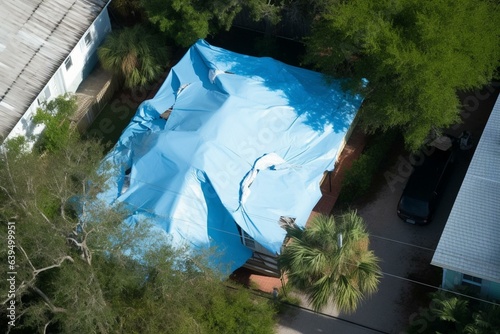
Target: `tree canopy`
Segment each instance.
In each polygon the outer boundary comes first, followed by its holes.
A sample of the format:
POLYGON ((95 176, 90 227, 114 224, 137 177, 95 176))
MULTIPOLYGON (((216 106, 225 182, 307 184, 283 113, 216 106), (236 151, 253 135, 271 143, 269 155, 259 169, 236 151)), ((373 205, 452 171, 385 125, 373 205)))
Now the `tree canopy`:
POLYGON ((10 243, 0 248, 0 257, 11 260, 11 281, 1 280, 0 289, 5 292, 0 302, 1 327, 10 333, 196 333, 272 333, 274 322, 274 308, 267 300, 254 297, 245 290, 227 288, 225 278, 214 268, 207 266, 206 254, 198 254, 170 246, 161 236, 153 233, 147 220, 130 225, 123 222, 127 212, 124 208, 101 205, 96 195, 103 189, 106 175, 100 167, 105 148, 96 140, 81 140, 76 136, 69 140, 62 140, 56 150, 29 151, 24 138, 7 141, 0 151, 0 237, 10 243), (15 313, 8 308, 14 305, 15 313))
POLYGON ((254 20, 266 19, 276 23, 279 19, 280 1, 256 0, 245 1, 239 0, 186 1, 180 0, 142 0, 142 5, 150 22, 154 24, 169 37, 173 39, 176 43, 184 47, 190 46, 200 38, 204 38, 221 30, 229 30, 237 14, 245 7, 248 9, 250 14, 254 20))
POLYGON ((366 98, 362 111, 362 120, 368 129, 400 127, 403 131, 407 147, 417 149, 424 141, 431 130, 439 130, 459 121, 459 102, 456 91, 475 89, 490 82, 500 64, 500 35, 498 29, 500 22, 500 8, 497 2, 485 0, 449 0, 431 1, 409 0, 353 0, 349 1, 333 1, 314 22, 311 36, 306 40, 307 48, 306 61, 328 74, 352 78, 357 84, 363 77, 369 81, 367 89, 361 89, 366 98))
POLYGON ((42 150, 48 150, 53 152, 58 150, 68 143, 77 139, 77 133, 71 129, 71 117, 76 113, 78 108, 75 96, 65 95, 61 95, 50 101, 44 103, 43 107, 38 108, 33 120, 34 124, 42 124, 46 127, 38 141, 38 148, 42 150))

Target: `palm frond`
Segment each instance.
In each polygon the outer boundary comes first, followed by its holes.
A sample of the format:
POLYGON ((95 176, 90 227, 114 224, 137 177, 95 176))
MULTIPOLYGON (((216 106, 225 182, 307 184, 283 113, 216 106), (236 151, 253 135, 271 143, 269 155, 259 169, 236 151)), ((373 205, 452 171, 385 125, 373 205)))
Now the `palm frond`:
POLYGON ((379 260, 368 248, 368 235, 363 220, 353 211, 340 217, 337 222, 333 216, 319 215, 314 217, 306 229, 296 228, 290 228, 286 231, 290 241, 284 248, 279 258, 279 264, 282 270, 287 274, 290 284, 304 291, 314 309, 319 310, 331 301, 335 303, 340 310, 346 312, 353 312, 363 297, 376 293, 380 278, 379 260), (338 234, 342 234, 343 242, 341 246, 338 242, 338 234))
POLYGON ((158 78, 166 66, 169 55, 168 49, 160 38, 150 33, 139 24, 134 27, 112 32, 98 50, 98 55, 101 63, 104 68, 112 72, 125 78, 125 85, 128 87, 140 87, 145 85, 158 78))

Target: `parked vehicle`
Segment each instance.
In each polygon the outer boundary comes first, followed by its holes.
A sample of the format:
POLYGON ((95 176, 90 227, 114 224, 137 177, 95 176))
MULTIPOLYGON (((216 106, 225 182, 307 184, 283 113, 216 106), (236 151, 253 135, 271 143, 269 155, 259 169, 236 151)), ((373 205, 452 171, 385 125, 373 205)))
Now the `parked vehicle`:
POLYGON ((454 149, 455 145, 452 145, 444 150, 437 148, 432 148, 432 154, 423 157, 423 161, 421 165, 415 167, 407 182, 397 207, 397 215, 406 222, 414 224, 426 224, 431 221, 444 181, 446 172, 453 160, 454 156, 454 149))

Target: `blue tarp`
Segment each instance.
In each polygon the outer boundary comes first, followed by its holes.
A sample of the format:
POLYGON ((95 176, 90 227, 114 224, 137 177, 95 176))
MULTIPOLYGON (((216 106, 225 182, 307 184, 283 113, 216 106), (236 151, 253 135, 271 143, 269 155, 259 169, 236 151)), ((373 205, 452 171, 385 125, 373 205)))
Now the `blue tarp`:
POLYGON ((350 95, 342 90, 338 81, 327 82, 322 74, 285 64, 270 58, 258 58, 234 53, 200 40, 192 46, 170 73, 154 98, 143 102, 107 159, 116 166, 110 189, 101 196, 108 203, 124 203, 131 209, 130 222, 147 218, 176 245, 187 244, 197 249, 215 246, 221 253, 219 260, 233 270, 241 266, 253 252, 242 244, 239 227, 273 254, 279 252, 286 233, 282 223, 292 217, 298 226, 304 226, 313 208, 321 197, 320 182, 325 171, 332 170, 340 147, 362 101, 362 97, 350 95), (168 120, 159 116, 169 114, 168 120))

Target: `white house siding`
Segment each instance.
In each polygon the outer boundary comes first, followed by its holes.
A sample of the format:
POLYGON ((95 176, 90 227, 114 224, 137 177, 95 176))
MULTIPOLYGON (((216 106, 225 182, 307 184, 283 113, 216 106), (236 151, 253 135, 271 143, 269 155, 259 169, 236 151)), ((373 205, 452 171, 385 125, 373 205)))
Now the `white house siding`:
POLYGON ((50 100, 65 93, 75 93, 79 85, 95 66, 97 62, 97 48, 103 41, 106 36, 111 30, 111 26, 107 8, 105 8, 83 35, 76 45, 45 86, 13 129, 7 136, 6 139, 10 139, 19 136, 36 136, 44 129, 40 126, 35 126, 32 122, 32 118, 38 108, 43 101, 50 100), (67 71, 65 61, 71 56, 72 65, 67 71), (87 46, 86 39, 88 33, 92 36, 91 41, 87 46), (51 94, 46 97, 46 93, 51 94))
POLYGON ((111 31, 111 26, 107 9, 105 9, 96 19, 85 33, 76 46, 71 52, 69 56, 71 58, 73 66, 67 71, 64 62, 58 70, 61 71, 66 87, 66 92, 75 92, 78 87, 83 80, 91 71, 97 63, 97 56, 96 52, 98 47, 102 42, 107 34, 111 31), (85 40, 88 33, 91 38, 91 42, 87 45, 85 40))

